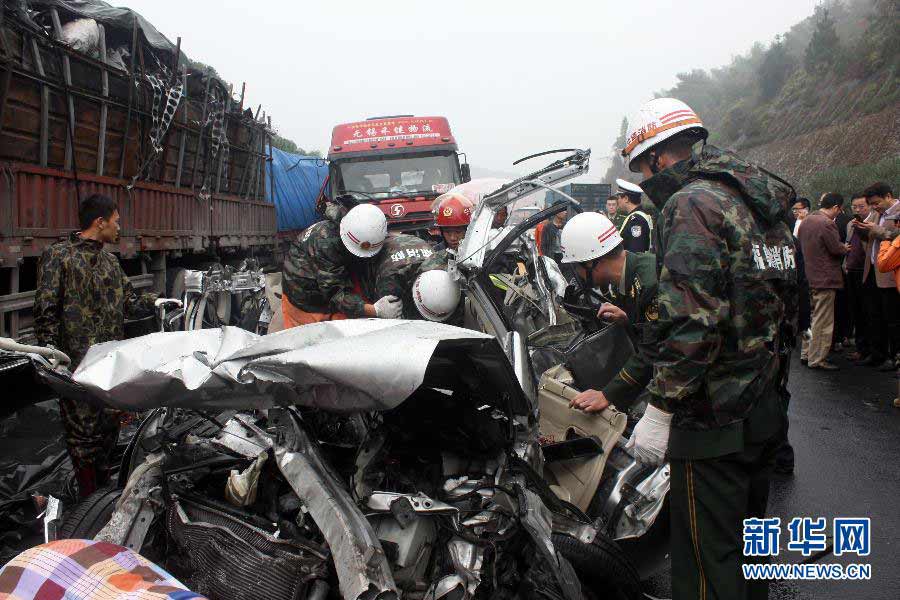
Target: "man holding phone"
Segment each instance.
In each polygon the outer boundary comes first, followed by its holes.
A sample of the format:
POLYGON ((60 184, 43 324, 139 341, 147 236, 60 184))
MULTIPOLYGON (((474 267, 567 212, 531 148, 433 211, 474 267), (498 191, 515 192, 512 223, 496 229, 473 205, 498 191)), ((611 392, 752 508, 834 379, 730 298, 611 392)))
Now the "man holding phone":
POLYGON ((863 278, 865 292, 869 341, 871 345, 871 355, 863 364, 876 367, 885 372, 895 370, 893 356, 900 351, 900 319, 897 294, 893 277, 891 273, 879 273, 876 267, 876 262, 881 240, 893 239, 898 233, 896 217, 900 216, 900 201, 894 195, 893 189, 886 183, 878 182, 869 186, 864 192, 871 213, 863 222, 854 222, 854 228, 867 239, 866 245, 863 278))
POLYGON ((850 248, 844 263, 844 270, 847 275, 848 297, 849 307, 855 327, 854 334, 856 349, 846 357, 850 360, 857 361, 868 360, 870 349, 867 337, 867 317, 865 308, 863 278, 865 262, 866 241, 856 227, 856 224, 864 222, 871 212, 865 197, 861 191, 852 195, 851 200, 852 219, 846 226, 846 238, 850 248))

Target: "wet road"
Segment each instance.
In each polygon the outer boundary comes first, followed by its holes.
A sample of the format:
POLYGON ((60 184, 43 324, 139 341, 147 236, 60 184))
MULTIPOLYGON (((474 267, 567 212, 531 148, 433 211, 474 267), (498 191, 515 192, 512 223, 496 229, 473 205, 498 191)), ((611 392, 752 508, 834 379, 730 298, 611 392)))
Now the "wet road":
MULTIPOLYGON (((775 562, 799 562, 799 555, 785 554, 787 535, 786 523, 793 517, 827 517, 829 533, 833 517, 867 516, 871 518, 872 536, 871 556, 865 558, 827 555, 819 564, 870 563, 872 571, 871 581, 778 581, 770 586, 770 598, 774 600, 839 600, 862 598, 869 600, 895 600, 900 597, 900 410, 890 405, 897 392, 897 380, 893 373, 882 373, 867 367, 854 367, 837 355, 834 360, 843 370, 834 373, 808 370, 796 358, 791 374, 790 439, 795 449, 796 467, 794 476, 776 476, 772 483, 769 514, 782 519, 782 553, 775 562)), ((647 592, 655 597, 670 598, 670 573, 662 572, 648 583, 647 592)))

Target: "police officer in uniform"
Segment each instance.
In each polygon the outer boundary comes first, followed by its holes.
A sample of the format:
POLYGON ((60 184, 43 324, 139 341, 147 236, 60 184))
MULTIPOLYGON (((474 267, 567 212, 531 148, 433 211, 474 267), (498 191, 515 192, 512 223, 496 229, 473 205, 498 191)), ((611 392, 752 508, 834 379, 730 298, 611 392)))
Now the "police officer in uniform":
POLYGON ((658 253, 660 262, 659 287, 658 355, 648 389, 648 406, 626 446, 641 462, 651 465, 670 460, 672 595, 674 600, 767 598, 767 581, 744 579, 741 564, 766 560, 765 556, 743 556, 743 521, 765 516, 771 475, 784 424, 780 374, 782 343, 793 336, 789 326, 796 316, 796 267, 792 237, 773 178, 732 153, 705 145, 699 150, 694 146, 709 135, 693 109, 677 99, 659 98, 646 103, 630 122, 623 155, 631 171, 643 173, 642 189, 661 210, 658 253))
POLYGON ((650 380, 657 351, 656 325, 658 316, 656 257, 648 253, 633 253, 624 249, 623 241, 612 222, 604 215, 596 213, 582 213, 573 217, 562 230, 563 263, 574 265, 576 276, 589 287, 610 288, 612 303, 603 303, 598 312, 598 319, 620 323, 627 327, 637 349, 620 371, 602 390, 585 390, 573 399, 570 406, 590 412, 601 411, 612 402, 619 411, 626 411, 635 404, 650 380))
POLYGON ((641 203, 642 189, 637 185, 618 178, 616 182, 619 191, 617 212, 625 215, 619 230, 624 243, 625 249, 631 252, 648 252, 652 250, 653 220, 649 213, 642 210, 641 203))

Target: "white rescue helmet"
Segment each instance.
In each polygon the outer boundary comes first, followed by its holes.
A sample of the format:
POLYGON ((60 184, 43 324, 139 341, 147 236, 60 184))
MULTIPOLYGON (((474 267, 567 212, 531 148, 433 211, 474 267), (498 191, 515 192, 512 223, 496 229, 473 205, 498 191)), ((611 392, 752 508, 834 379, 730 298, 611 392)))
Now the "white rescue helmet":
POLYGON ((443 270, 429 270, 419 275, 413 285, 412 294, 414 302, 420 314, 428 320, 442 322, 448 319, 455 311, 460 301, 460 289, 458 283, 454 281, 448 272, 443 270))
POLYGON ((384 213, 378 208, 371 204, 361 204, 351 209, 340 221, 340 233, 343 244, 353 255, 364 258, 371 257, 380 251, 387 236, 387 222, 384 213))
POLYGON ((635 161, 646 151, 681 132, 692 129, 696 131, 698 140, 707 138, 709 132, 703 125, 699 117, 685 102, 672 98, 656 98, 646 103, 639 109, 638 113, 629 120, 625 143, 622 153, 631 171, 637 172, 635 161))
POLYGON ((599 258, 607 254, 620 245, 623 241, 614 224, 605 215, 594 212, 584 212, 576 215, 565 224, 560 235, 560 242, 562 253, 561 263, 583 263, 599 258))

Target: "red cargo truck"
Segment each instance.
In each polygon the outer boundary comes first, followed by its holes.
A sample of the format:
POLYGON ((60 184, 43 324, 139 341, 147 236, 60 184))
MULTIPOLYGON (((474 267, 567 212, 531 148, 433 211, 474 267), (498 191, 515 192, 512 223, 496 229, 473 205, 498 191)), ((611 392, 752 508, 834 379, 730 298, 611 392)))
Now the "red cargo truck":
POLYGON ((217 263, 236 263, 251 255, 264 259, 274 251, 276 213, 266 198, 266 161, 270 153, 271 127, 250 110, 207 68, 194 68, 174 45, 135 12, 87 3, 67 5, 27 0, 28 12, 19 9, 23 4, 0 2, 0 336, 29 338, 37 259, 46 247, 77 229, 77 199, 96 192, 114 197, 120 208, 122 232, 119 244, 108 249, 118 254, 137 287, 152 287, 172 294, 185 267, 204 268, 217 263), (93 50, 80 49, 69 37, 72 22, 95 33, 93 50))
POLYGON ((349 194, 359 201, 375 203, 386 215, 391 229, 406 231, 426 230, 432 223, 431 204, 435 198, 458 184, 469 180, 469 164, 460 163, 457 145, 446 117, 419 117, 403 115, 371 118, 364 121, 342 124, 334 126, 329 154, 329 176, 322 193, 332 197, 349 194))

